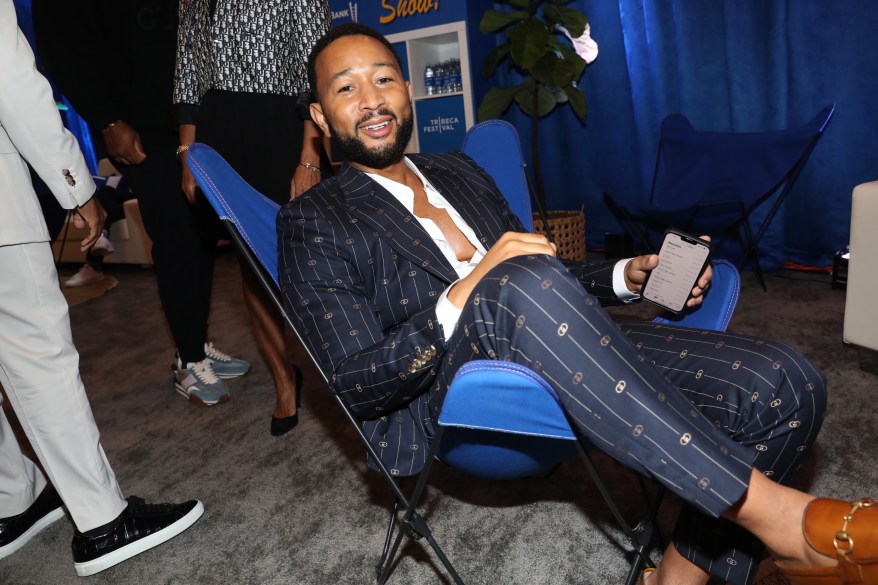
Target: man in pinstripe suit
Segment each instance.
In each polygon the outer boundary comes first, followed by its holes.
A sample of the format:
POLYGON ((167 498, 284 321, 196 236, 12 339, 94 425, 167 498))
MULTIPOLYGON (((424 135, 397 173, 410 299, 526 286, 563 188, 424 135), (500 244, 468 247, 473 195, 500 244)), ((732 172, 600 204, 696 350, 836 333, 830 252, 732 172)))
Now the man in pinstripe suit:
MULTIPOLYGON (((620 262, 563 263, 555 258, 555 248, 543 236, 525 233, 490 177, 464 154, 403 155, 412 130, 411 91, 398 57, 382 36, 356 23, 336 28, 315 45, 309 64, 313 119, 335 140, 347 159, 340 172, 284 207, 278 217, 280 280, 285 302, 334 389, 360 419, 383 461, 394 475, 413 475, 421 469, 444 393, 459 366, 473 359, 506 359, 529 366, 554 386, 573 425, 589 441, 631 468, 656 478, 688 503, 673 542, 649 583, 706 583, 710 573, 740 585, 751 581, 762 549, 754 533, 790 571, 835 563, 806 545, 800 525, 811 496, 785 487, 819 430, 825 407, 825 377, 792 348, 779 343, 728 334, 645 324, 627 324, 621 331, 600 306, 636 299, 646 273, 658 263, 654 254, 620 262)), ((710 279, 709 272, 699 280, 689 304, 697 304, 710 279)))

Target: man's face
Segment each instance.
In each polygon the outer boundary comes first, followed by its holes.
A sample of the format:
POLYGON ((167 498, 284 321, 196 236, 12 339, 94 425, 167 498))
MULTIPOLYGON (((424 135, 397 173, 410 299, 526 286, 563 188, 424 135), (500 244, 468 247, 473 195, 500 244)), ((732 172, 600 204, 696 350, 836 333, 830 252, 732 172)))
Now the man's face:
POLYGON ((413 121, 410 84, 405 81, 393 54, 380 41, 364 36, 349 36, 333 41, 319 55, 315 64, 317 76, 319 103, 312 105, 312 117, 322 130, 333 138, 347 160, 357 168, 368 172, 378 171, 400 161, 413 130, 413 121))

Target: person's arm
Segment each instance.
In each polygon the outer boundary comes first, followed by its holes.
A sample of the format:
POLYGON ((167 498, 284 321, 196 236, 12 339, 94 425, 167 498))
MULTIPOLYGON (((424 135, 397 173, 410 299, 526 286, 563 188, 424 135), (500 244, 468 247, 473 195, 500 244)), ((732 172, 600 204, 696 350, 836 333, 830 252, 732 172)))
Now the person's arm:
POLYGON ((146 158, 138 131, 125 121, 128 116, 124 100, 119 93, 119 85, 113 75, 107 74, 106 67, 98 67, 97 63, 113 62, 119 47, 114 47, 108 32, 102 28, 103 11, 96 0, 81 0, 74 2, 63 0, 33 0, 32 11, 38 52, 42 67, 75 109, 95 131, 100 131, 110 157, 124 164, 133 165, 142 163, 146 158), (77 30, 77 35, 71 35, 70 30, 77 30))
MULTIPOLYGON (((435 314, 435 304, 431 304, 400 322, 390 324, 391 315, 407 313, 398 301, 386 301, 394 306, 377 308, 385 299, 374 299, 375 290, 383 290, 383 284, 369 280, 374 273, 368 262, 372 236, 348 222, 351 218, 328 203, 329 197, 314 197, 327 188, 324 182, 282 208, 278 216, 279 260, 279 283, 286 307, 332 387, 361 420, 373 419, 397 410, 429 390, 434 379, 429 371, 446 349, 443 333, 435 314), (434 355, 429 361, 421 357, 426 351, 434 355)), ((427 284, 416 292, 424 298, 433 297, 427 284)), ((395 287, 393 295, 402 291, 395 287)), ((437 297, 441 290, 433 291, 437 297)))
POLYGON ((11 0, 0 0, 0 124, 17 150, 46 184, 64 209, 79 209, 89 228, 89 233, 82 242, 82 249, 90 247, 99 236, 102 219, 102 210, 97 202, 89 203, 97 189, 75 138, 62 124, 49 83, 35 68, 34 55, 24 36, 18 28, 15 11, 11 0))
POLYGON ((179 142, 181 146, 178 152, 178 156, 182 169, 182 189, 187 199, 191 205, 196 205, 196 190, 197 184, 191 172, 186 164, 186 159, 188 155, 187 147, 196 141, 196 128, 195 124, 180 124, 178 128, 179 142))
POLYGON ((304 133, 299 165, 295 169, 291 183, 291 199, 303 193, 320 181, 322 177, 320 169, 321 157, 321 151, 323 147, 323 134, 319 127, 308 119, 304 124, 304 133))
POLYGON ((204 42, 208 42, 207 33, 203 28, 205 22, 209 21, 209 5, 202 0, 180 0, 178 16, 179 22, 178 28, 173 96, 174 116, 178 129, 180 147, 178 154, 182 170, 182 189, 190 204, 196 204, 196 181, 185 163, 187 155, 186 148, 196 140, 196 126, 199 107, 202 96, 206 92, 203 61, 207 49, 201 46, 204 42))

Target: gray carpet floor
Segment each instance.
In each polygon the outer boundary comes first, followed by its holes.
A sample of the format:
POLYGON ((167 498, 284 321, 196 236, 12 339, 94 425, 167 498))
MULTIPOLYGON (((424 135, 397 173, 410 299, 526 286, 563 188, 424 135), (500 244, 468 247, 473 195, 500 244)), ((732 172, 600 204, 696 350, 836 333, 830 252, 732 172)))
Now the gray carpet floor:
MULTIPOLYGON (((106 295, 71 308, 74 338, 81 355, 81 370, 109 459, 125 492, 154 500, 203 499, 207 512, 195 526, 172 541, 86 580, 94 585, 201 584, 329 584, 374 582, 374 565, 382 544, 390 499, 380 476, 366 470, 363 449, 310 365, 306 365, 301 423, 292 433, 276 439, 267 432, 275 398, 270 376, 252 343, 240 297, 240 278, 234 254, 224 254, 218 259, 211 317, 211 338, 222 349, 253 362, 252 372, 230 383, 234 393, 231 402, 211 409, 196 409, 174 392, 170 368, 174 349, 162 315, 152 272, 141 268, 109 267, 120 284, 106 295)), ((581 463, 570 461, 549 477, 502 482, 481 481, 438 465, 434 470, 423 509, 436 537, 468 583, 515 584, 622 584, 629 561, 617 544, 623 542, 581 463)), ((858 369, 858 349, 841 343, 845 293, 831 289, 827 275, 785 271, 768 277, 768 293, 762 292, 749 272, 744 274, 744 290, 730 330, 784 340, 796 346, 827 373, 831 389, 830 410, 819 439, 798 479, 799 486, 817 494, 851 499, 878 492, 876 409, 878 377, 858 369)), ((42 532, 18 552, 0 563, 0 583, 11 585, 59 585, 85 582, 74 574, 70 552, 72 525, 65 517, 42 532)), ((450 583, 433 554, 420 541, 407 544, 389 583, 409 585, 450 583)), ((634 475, 604 456, 597 461, 629 518, 642 513, 634 475)), ((617 310, 620 320, 648 316, 647 306, 617 310)), ((669 500, 660 518, 669 531, 678 504, 669 500)), ((775 575, 767 574, 762 583, 784 583, 775 575)))

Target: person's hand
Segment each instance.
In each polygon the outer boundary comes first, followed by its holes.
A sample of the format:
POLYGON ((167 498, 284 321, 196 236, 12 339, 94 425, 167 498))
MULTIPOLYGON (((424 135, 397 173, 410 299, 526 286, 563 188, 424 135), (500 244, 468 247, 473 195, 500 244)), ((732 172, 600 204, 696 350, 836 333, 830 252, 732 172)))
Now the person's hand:
POLYGON ((102 232, 103 223, 106 218, 106 213, 96 197, 92 197, 89 201, 74 210, 73 223, 77 229, 87 228, 89 232, 87 236, 81 241, 81 251, 85 251, 92 247, 99 237, 102 232))
MULTIPOLYGON (((630 260, 626 266, 624 272, 625 283, 629 291, 636 293, 640 292, 648 273, 657 267, 659 260, 658 255, 654 254, 650 254, 636 257, 630 260)), ((709 263, 704 272, 699 278, 691 293, 692 297, 685 303, 689 307, 697 306, 703 302, 703 296, 709 285, 712 278, 712 269, 709 263)), ((705 241, 710 241, 710 236, 703 235, 699 238, 705 241)))
POLYGON ((321 173, 311 168, 307 168, 299 164, 296 168, 291 183, 290 199, 294 199, 321 181, 321 173))
POLYGON ((544 254, 557 257, 557 246, 549 241, 545 235, 530 233, 506 232, 499 238, 469 275, 455 283, 449 291, 447 297, 455 307, 461 308, 477 284, 489 271, 502 262, 514 257, 533 254, 544 254))
POLYGON ((180 153, 180 162, 182 169, 182 190, 186 197, 190 205, 196 205, 196 192, 197 184, 195 179, 186 163, 187 152, 184 151, 180 153))
POLYGON ((122 163, 128 165, 138 165, 145 161, 147 156, 142 146, 139 133, 131 126, 123 121, 117 121, 101 132, 105 143, 108 155, 122 163))

